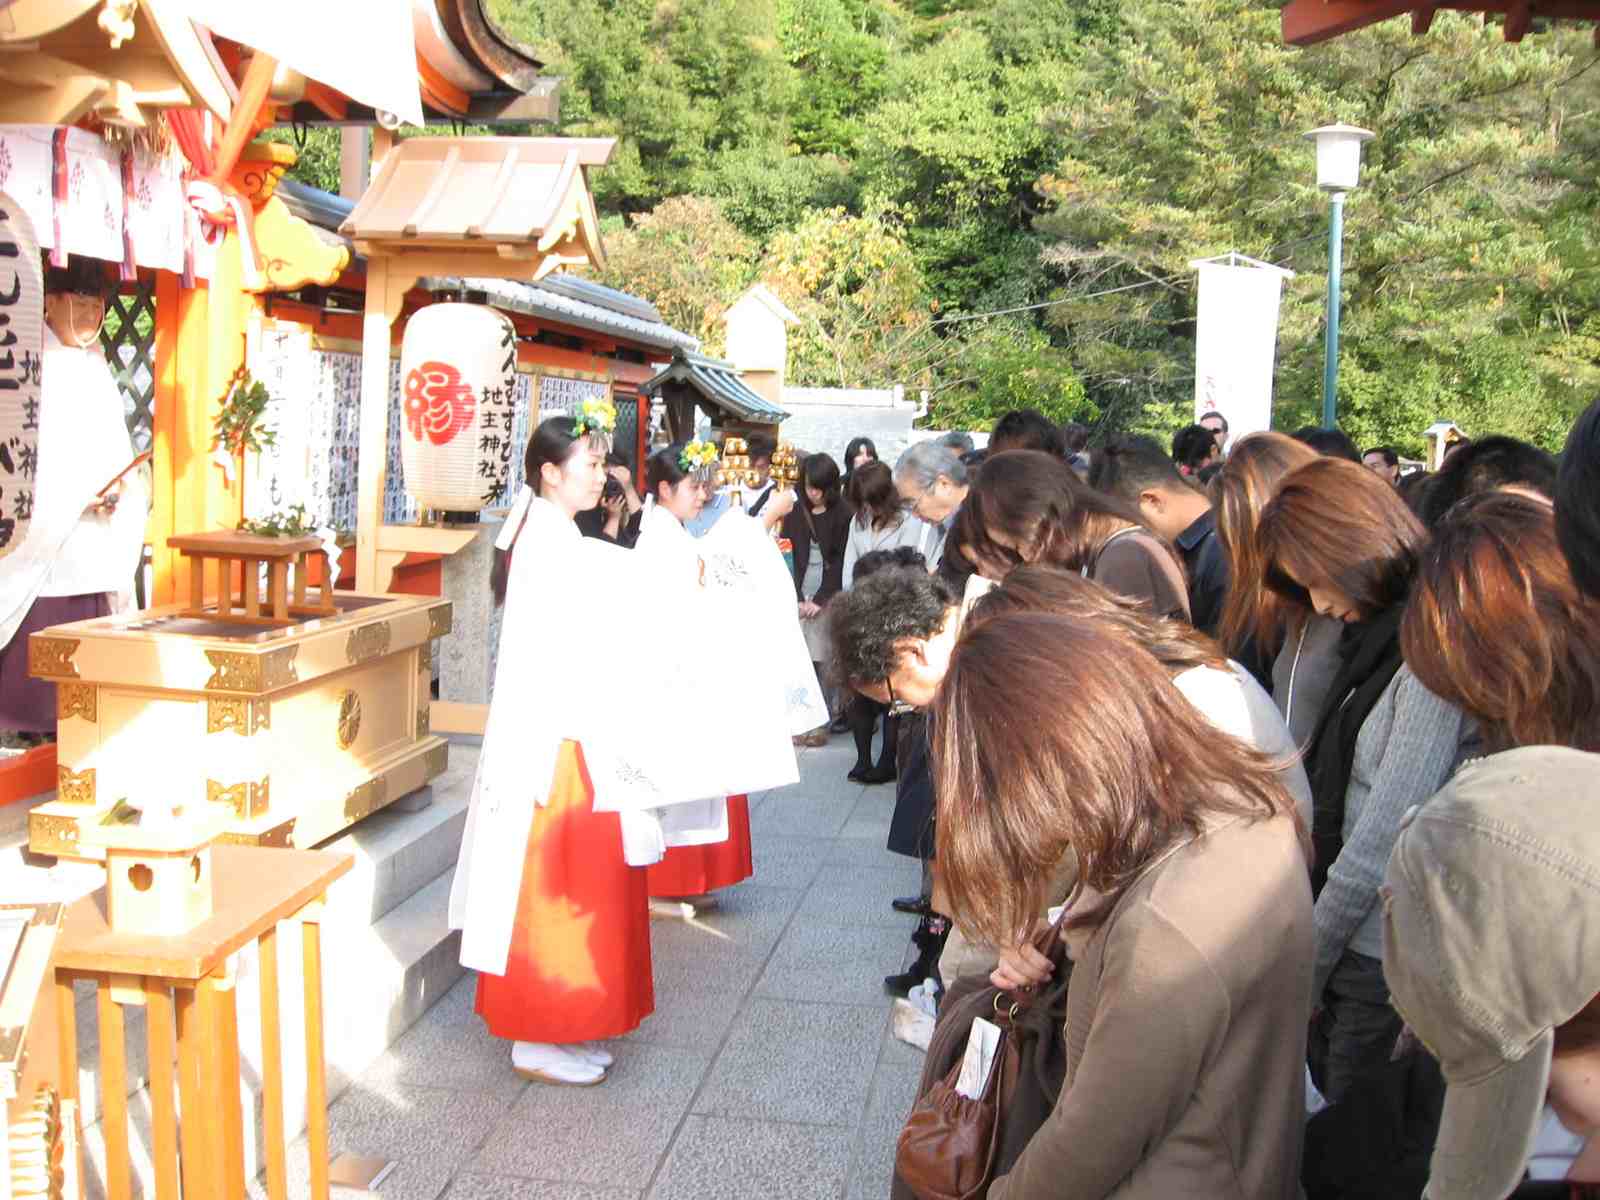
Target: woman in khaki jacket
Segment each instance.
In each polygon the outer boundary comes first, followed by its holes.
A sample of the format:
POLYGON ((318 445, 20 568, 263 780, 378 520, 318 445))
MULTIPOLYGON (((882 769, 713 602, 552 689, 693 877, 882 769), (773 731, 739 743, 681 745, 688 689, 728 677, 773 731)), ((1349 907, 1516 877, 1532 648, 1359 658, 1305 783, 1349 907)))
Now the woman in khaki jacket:
POLYGON ((965 632, 930 715, 941 875, 956 920, 993 943, 1015 945, 1031 929, 1053 868, 1072 849, 1082 871, 1064 936, 1074 962, 1066 1015, 1067 1075, 1057 1106, 1011 1168, 989 1190, 990 1200, 1207 1197, 1216 1200, 1292 1200, 1297 1196, 1304 1095, 1304 1052, 1310 1001, 1312 930, 1304 829, 1270 759, 1213 728, 1179 693, 1155 658, 1082 623, 1047 614, 1020 613, 992 618, 965 632))

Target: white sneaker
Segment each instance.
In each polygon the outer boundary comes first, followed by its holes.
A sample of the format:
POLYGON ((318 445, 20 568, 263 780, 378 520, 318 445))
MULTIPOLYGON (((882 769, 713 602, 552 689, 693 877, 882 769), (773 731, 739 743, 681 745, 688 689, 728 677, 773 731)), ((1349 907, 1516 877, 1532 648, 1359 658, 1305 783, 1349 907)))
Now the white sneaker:
POLYGON ((570 1044, 566 1049, 593 1064, 605 1068, 611 1067, 614 1063, 614 1056, 598 1042, 579 1042, 570 1044))
POLYGON ((512 1049, 512 1061, 514 1072, 522 1078, 537 1082, 568 1086, 592 1086, 606 1079, 606 1069, 577 1053, 574 1048, 542 1043, 514 1042, 512 1049))

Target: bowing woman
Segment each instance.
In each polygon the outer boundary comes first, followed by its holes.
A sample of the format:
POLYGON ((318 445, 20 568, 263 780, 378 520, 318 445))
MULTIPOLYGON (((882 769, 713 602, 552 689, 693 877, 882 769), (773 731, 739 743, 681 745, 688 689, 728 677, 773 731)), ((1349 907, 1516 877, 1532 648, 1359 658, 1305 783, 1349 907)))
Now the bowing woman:
MULTIPOLYGON (((708 609, 718 598, 706 588, 705 545, 685 528, 704 508, 707 485, 718 461, 713 445, 698 441, 672 445, 654 453, 646 464, 647 498, 635 551, 647 574, 647 585, 691 606, 689 618, 713 628, 722 623, 708 621, 708 609)), ((745 794, 732 794, 725 799, 726 836, 714 841, 715 831, 669 847, 661 860, 646 871, 649 895, 667 898, 698 897, 741 882, 753 873, 748 804, 745 794)), ((742 517, 734 512, 725 517, 705 540, 713 544, 723 539, 714 530, 732 521, 758 522, 767 533, 779 526, 794 503, 793 494, 784 489, 766 503, 758 517, 742 517)), ((721 813, 714 813, 705 828, 720 832, 721 813)), ((720 635, 737 644, 739 637, 724 625, 720 635)))
POLYGON ((654 1010, 645 871, 630 865, 625 843, 629 813, 601 810, 596 790, 609 785, 598 763, 618 738, 614 695, 606 695, 600 681, 616 678, 623 666, 605 663, 628 552, 580 534, 573 517, 597 504, 606 478, 607 406, 590 404, 575 417, 553 417, 539 424, 526 449, 526 484, 499 540, 494 585, 505 609, 495 685, 450 903, 450 926, 463 929, 461 961, 480 972, 475 1006, 493 1035, 511 1042, 512 1069, 523 1078, 552 1084, 593 1085, 605 1079, 613 1057, 594 1042, 628 1033, 654 1010), (595 637, 569 636, 575 622, 594 631, 595 637))

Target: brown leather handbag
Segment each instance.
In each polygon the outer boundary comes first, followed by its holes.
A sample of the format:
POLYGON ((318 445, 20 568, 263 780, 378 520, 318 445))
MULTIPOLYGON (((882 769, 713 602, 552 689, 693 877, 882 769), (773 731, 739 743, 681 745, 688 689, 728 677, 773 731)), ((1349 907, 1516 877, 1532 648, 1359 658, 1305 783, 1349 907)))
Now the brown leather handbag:
POLYGON ((1057 973, 1041 995, 1008 992, 991 986, 963 996, 940 1015, 941 1024, 948 1019, 957 1027, 969 1029, 974 1018, 982 1017, 998 1025, 1002 1033, 993 1068, 981 1099, 962 1097, 956 1089, 962 1063, 959 1052, 946 1075, 927 1086, 914 1105, 898 1140, 896 1159, 896 1192, 902 1185, 920 1200, 982 1200, 995 1177, 1006 1172, 1056 1101, 1061 1082, 1055 1054, 1049 1067, 1041 1059, 1038 1035, 1060 1021, 1071 967, 1059 940, 1059 921, 1034 942, 1057 966, 1057 973), (1030 1101, 1019 1105, 1019 1083, 1030 1101), (1053 1079, 1040 1079, 1041 1070, 1053 1079))

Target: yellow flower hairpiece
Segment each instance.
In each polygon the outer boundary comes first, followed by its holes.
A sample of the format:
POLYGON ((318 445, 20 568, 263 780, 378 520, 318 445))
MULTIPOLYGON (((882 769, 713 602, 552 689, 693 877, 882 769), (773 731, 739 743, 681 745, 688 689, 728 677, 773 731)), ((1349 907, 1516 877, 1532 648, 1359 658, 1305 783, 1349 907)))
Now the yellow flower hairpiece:
POLYGON ((597 433, 609 436, 615 428, 617 417, 616 409, 608 400, 598 399, 586 399, 578 406, 573 415, 576 437, 597 433))
POLYGON ((718 452, 715 444, 707 441, 695 440, 686 444, 679 456, 679 465, 682 470, 689 473, 706 472, 718 464, 718 452))

